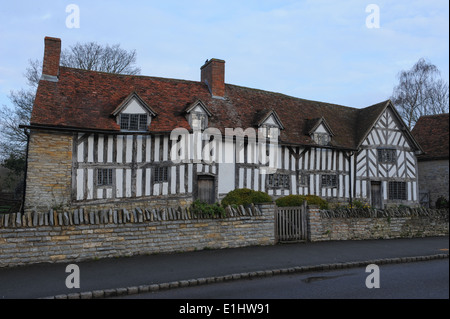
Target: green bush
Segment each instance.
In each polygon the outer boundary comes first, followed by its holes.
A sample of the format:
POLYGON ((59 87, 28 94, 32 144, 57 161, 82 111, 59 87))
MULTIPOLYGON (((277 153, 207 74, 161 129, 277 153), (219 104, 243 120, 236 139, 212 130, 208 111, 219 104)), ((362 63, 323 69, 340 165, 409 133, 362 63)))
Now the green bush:
POLYGON ((301 206, 305 200, 306 200, 309 205, 315 205, 319 206, 320 209, 328 209, 329 207, 328 202, 318 196, 314 195, 287 195, 276 200, 276 203, 278 207, 284 207, 301 206))
POLYGON ((212 217, 218 216, 223 217, 225 216, 225 209, 218 204, 217 203, 213 204, 207 204, 206 202, 199 200, 195 200, 191 205, 190 209, 192 213, 197 214, 203 214, 208 215, 212 217))
POLYGON ((242 205, 246 206, 252 203, 256 204, 259 203, 272 202, 272 199, 267 193, 259 191, 255 191, 247 188, 243 188, 241 189, 237 189, 230 192, 224 197, 221 203, 225 207, 229 205, 242 205))

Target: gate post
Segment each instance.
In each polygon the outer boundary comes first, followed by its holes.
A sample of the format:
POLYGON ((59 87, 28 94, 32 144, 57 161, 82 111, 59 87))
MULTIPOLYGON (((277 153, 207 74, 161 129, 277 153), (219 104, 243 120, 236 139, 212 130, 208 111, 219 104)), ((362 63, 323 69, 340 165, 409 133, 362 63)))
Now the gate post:
POLYGON ((318 241, 321 239, 322 233, 322 228, 320 212, 319 206, 313 205, 311 205, 306 207, 306 211, 305 212, 307 219, 307 238, 309 242, 318 241))

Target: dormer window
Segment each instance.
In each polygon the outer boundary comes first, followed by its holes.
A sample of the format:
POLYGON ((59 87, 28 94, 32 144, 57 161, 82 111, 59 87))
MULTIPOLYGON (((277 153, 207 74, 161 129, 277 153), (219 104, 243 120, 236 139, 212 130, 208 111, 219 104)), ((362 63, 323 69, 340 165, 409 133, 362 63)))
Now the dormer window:
POLYGON ((284 128, 279 117, 278 116, 275 111, 271 110, 266 110, 261 112, 257 115, 261 119, 256 123, 260 131, 266 139, 277 139, 280 134, 280 130, 284 128))
POLYGON ((313 136, 313 138, 316 144, 321 145, 328 145, 330 142, 330 135, 327 133, 314 133, 313 136))
POLYGON ((187 115, 187 119, 193 131, 202 131, 208 127, 208 119, 212 114, 201 100, 197 100, 196 102, 188 106, 185 111, 187 115))
POLYGON ((279 128, 278 126, 270 125, 262 125, 261 127, 263 131, 265 138, 270 139, 278 138, 279 134, 279 128))
POLYGON ((319 119, 309 120, 311 124, 312 128, 309 130, 309 134, 314 143, 321 146, 325 146, 330 145, 333 134, 330 127, 327 123, 323 117, 319 119))
POLYGON ((190 117, 191 117, 190 123, 191 121, 191 126, 194 131, 203 130, 207 127, 207 118, 206 114, 198 112, 194 112, 196 113, 191 113, 190 117))
POLYGON ((112 115, 116 117, 117 124, 120 126, 120 130, 125 131, 147 131, 151 123, 152 116, 156 116, 156 114, 150 106, 148 106, 136 92, 133 92, 115 109, 112 115))
POLYGON ((120 130, 137 131, 146 131, 149 123, 147 114, 121 114, 120 117, 120 130))

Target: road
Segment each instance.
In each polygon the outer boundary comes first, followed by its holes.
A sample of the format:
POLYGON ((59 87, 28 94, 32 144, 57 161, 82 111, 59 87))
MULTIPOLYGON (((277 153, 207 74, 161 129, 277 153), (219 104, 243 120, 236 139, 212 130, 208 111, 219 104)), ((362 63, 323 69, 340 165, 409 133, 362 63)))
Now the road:
POLYGON ((449 299, 449 259, 397 264, 386 264, 379 267, 379 275, 380 288, 374 288, 370 289, 366 287, 366 278, 375 274, 368 271, 364 268, 355 268, 324 272, 317 272, 287 275, 281 275, 257 279, 232 281, 207 285, 173 289, 150 293, 120 297, 119 299, 449 299))

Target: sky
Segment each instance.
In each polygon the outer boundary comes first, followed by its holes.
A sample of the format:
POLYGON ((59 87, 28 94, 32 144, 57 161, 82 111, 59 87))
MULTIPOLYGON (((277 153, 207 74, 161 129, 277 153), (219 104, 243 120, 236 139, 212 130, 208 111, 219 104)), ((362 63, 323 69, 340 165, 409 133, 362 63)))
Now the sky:
POLYGON ((201 67, 207 59, 215 58, 226 60, 225 79, 226 83, 281 93, 295 97, 359 108, 369 106, 388 99, 398 81, 398 72, 411 68, 422 57, 437 66, 444 80, 449 82, 449 2, 445 0, 404 1, 360 0, 337 1, 333 0, 278 1, 264 0, 243 0, 137 1, 101 1, 1 0, 0 13, 0 105, 11 106, 9 92, 28 87, 24 74, 30 60, 42 60, 45 36, 61 38, 63 51, 76 44, 94 41, 104 45, 120 44, 123 49, 136 50, 138 67, 143 75, 199 81, 201 67))

